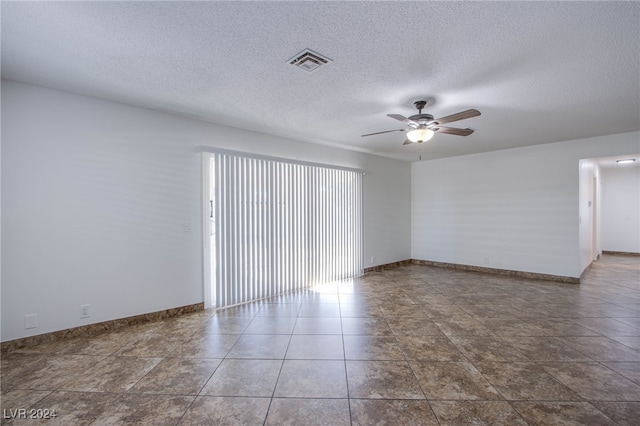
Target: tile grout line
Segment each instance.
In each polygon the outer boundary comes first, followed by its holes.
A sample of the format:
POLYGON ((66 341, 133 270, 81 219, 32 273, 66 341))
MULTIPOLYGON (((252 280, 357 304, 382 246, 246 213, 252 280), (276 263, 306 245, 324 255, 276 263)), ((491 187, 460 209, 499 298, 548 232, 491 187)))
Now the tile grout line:
POLYGON ((350 425, 353 425, 353 417, 351 405, 351 398, 349 386, 349 379, 347 365, 346 346, 344 338, 345 337, 344 332, 342 309, 343 309, 342 304, 341 295, 338 291, 338 305, 340 317, 340 322, 341 338, 343 349, 343 362, 345 378, 345 382, 347 395, 347 404, 349 412, 349 421, 350 425))

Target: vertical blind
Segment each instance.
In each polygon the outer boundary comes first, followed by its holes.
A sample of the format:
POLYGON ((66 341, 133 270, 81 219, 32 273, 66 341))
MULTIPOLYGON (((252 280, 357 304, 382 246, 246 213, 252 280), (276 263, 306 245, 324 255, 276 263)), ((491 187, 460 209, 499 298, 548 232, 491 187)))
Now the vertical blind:
POLYGON ((321 283, 357 276, 362 273, 362 184, 363 174, 356 171, 248 157, 224 153, 214 153, 211 160, 212 212, 214 235, 212 242, 213 273, 215 290, 215 306, 223 307, 271 296, 321 283))

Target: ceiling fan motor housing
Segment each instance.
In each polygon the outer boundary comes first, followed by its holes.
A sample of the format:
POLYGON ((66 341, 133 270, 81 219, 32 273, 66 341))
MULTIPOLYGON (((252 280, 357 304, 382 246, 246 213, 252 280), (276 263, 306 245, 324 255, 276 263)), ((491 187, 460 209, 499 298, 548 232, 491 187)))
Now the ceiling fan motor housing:
POLYGON ((424 100, 420 100, 413 103, 418 110, 418 114, 409 117, 409 119, 420 124, 426 124, 434 120, 433 116, 429 114, 422 114, 422 110, 428 102, 424 100))
POLYGON ((418 114, 408 117, 410 121, 411 120, 417 122, 426 124, 433 121, 434 119, 433 115, 427 114, 418 114))

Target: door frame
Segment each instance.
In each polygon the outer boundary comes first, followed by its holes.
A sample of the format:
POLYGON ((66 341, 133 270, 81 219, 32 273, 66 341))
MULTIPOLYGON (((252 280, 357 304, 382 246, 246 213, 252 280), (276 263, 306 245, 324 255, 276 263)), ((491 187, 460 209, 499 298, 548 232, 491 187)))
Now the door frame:
POLYGON ((203 151, 202 156, 202 227, 203 231, 202 240, 202 266, 203 288, 203 294, 204 308, 207 309, 215 307, 215 292, 214 288, 211 260, 211 224, 210 215, 211 173, 211 162, 212 154, 203 151))

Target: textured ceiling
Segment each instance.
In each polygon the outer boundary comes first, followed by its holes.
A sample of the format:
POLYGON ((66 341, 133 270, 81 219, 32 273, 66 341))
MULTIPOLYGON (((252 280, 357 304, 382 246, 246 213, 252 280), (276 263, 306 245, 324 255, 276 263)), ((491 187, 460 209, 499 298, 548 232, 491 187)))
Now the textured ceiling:
POLYGON ((640 130, 640 2, 5 2, 1 3, 2 27, 2 78, 104 98, 309 142, 332 145, 410 161, 418 160, 418 145, 402 146, 405 134, 397 132, 363 138, 360 134, 403 128, 404 124, 385 116, 390 113, 412 116, 414 100, 432 96, 435 102, 424 111, 438 117, 470 108, 480 109, 482 116, 449 124, 453 127, 471 127, 477 131, 468 137, 439 134, 422 146, 422 159, 428 159, 640 130), (310 74, 287 63, 288 59, 307 47, 334 60, 310 74))

